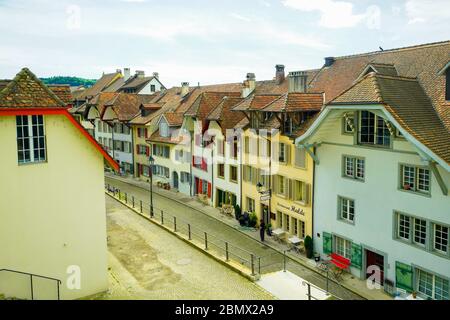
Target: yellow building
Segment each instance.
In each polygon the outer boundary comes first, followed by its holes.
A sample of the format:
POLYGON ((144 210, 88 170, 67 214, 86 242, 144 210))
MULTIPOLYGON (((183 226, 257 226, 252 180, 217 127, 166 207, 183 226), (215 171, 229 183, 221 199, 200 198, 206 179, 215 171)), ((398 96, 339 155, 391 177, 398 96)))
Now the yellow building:
POLYGON ((2 157, 0 169, 0 242, 2 246, 0 253, 0 293, 24 299, 57 299, 59 294, 60 299, 76 299, 108 290, 106 227, 104 192, 104 159, 117 171, 117 164, 110 157, 69 113, 66 105, 27 69, 23 69, 14 80, 0 83, 0 144, 2 148, 2 157), (34 274, 32 283, 29 275, 16 273, 12 271, 34 274))
POLYGON ((289 73, 289 92, 284 94, 256 94, 234 108, 235 111, 245 112, 249 120, 249 124, 244 133, 244 149, 242 155, 243 161, 242 202, 244 211, 256 213, 259 222, 262 218, 266 224, 271 224, 273 229, 282 228, 288 235, 295 235, 301 238, 312 235, 312 189, 314 169, 314 163, 312 157, 304 149, 296 148, 294 144, 295 137, 301 132, 304 123, 320 110, 323 104, 323 95, 319 93, 306 93, 306 84, 308 73, 289 73))

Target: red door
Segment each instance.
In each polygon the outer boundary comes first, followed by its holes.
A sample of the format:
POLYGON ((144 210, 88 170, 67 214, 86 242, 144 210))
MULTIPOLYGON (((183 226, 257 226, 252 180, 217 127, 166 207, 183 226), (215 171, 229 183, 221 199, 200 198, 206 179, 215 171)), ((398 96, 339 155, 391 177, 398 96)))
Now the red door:
POLYGON ((380 276, 380 280, 375 277, 377 281, 378 279, 381 286, 382 284, 383 286, 384 278, 384 258, 383 256, 371 251, 367 250, 366 251, 366 270, 371 271, 366 273, 366 278, 368 278, 373 275, 373 269, 369 269, 370 266, 375 266, 379 267, 381 272, 380 276))

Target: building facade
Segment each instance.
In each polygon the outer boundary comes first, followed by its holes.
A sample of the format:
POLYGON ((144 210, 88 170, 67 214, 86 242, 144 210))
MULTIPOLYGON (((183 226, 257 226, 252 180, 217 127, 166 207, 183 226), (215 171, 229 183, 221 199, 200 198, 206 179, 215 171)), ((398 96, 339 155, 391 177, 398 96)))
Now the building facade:
POLYGON ((33 297, 30 296, 30 276, 7 271, 0 271, 0 292, 9 297, 28 299, 58 299, 58 282, 38 277, 43 276, 60 280, 59 295, 60 299, 76 299, 106 291, 108 286, 106 230, 104 191, 104 157, 113 168, 117 169, 116 163, 108 155, 68 112, 67 106, 27 69, 23 69, 6 87, 0 88, 0 142, 3 148, 2 157, 0 193, 2 198, 0 202, 0 240, 4 245, 0 253, 0 268, 33 274, 33 297))

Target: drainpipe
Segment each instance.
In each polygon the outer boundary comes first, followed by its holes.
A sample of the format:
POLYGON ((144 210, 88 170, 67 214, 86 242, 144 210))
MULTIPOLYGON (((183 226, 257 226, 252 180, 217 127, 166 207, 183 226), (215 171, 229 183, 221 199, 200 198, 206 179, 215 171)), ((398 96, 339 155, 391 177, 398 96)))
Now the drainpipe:
POLYGON ((193 149, 193 143, 192 134, 190 131, 190 152, 191 156, 189 160, 190 166, 190 196, 193 197, 193 185, 195 182, 195 180, 193 176, 193 172, 192 167, 194 158, 193 149))
POLYGON ((213 141, 213 146, 211 149, 211 195, 212 207, 216 206, 215 205, 214 198, 214 143, 213 141))
MULTIPOLYGON (((311 217, 312 237, 311 235, 313 246, 313 253, 314 251, 314 241, 315 237, 314 230, 314 210, 315 198, 314 200, 315 194, 315 187, 316 163, 313 158, 313 178, 311 190, 311 217)), ((317 152, 316 147, 313 147, 313 152, 316 156, 317 155, 316 152, 317 152)))
POLYGON ((128 128, 129 126, 131 137, 131 149, 132 161, 131 165, 132 163, 133 176, 135 176, 135 169, 134 152, 134 136, 132 127, 127 125, 128 128))

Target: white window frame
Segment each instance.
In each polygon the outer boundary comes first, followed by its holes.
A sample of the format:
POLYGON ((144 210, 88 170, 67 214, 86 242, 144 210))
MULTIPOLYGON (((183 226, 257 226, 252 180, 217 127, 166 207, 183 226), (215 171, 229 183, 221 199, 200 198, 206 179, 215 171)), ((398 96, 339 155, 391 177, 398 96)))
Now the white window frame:
POLYGON ((350 259, 351 259, 351 254, 352 242, 346 239, 336 236, 334 236, 334 241, 333 252, 345 258, 350 259))
POLYGON ((432 233, 433 241, 433 250, 439 253, 447 255, 449 250, 449 236, 450 228, 447 226, 435 223, 432 224, 433 234, 432 233), (444 246, 445 250, 441 250, 444 246), (437 248, 437 243, 439 246, 439 248, 437 248), (439 241, 436 240, 439 239, 439 241))
POLYGON ((339 216, 340 220, 354 224, 355 222, 355 200, 344 197, 339 196, 338 198, 339 206, 339 216), (353 209, 353 212, 351 212, 351 209, 353 209))
POLYGON ((343 177, 348 178, 360 181, 364 181, 365 179, 365 159, 361 157, 357 157, 348 155, 343 155, 343 177))
POLYGON ((400 166, 401 178, 400 176, 401 182, 400 189, 406 191, 429 195, 431 192, 431 172, 429 168, 414 165, 406 164, 401 164, 400 166), (405 186, 407 183, 410 187, 410 189, 406 189, 405 186), (424 178, 427 177, 427 179, 424 178))
POLYGON ((449 293, 449 280, 432 273, 416 268, 416 288, 418 293, 432 299, 440 299, 444 296, 444 299, 449 299, 450 294, 449 293), (446 283, 446 295, 442 293, 444 283, 446 283), (437 291, 437 282, 441 283, 439 293, 437 291), (425 291, 423 290, 424 286, 427 287, 428 290, 425 291))
POLYGON ((16 134, 20 128, 22 137, 17 136, 17 151, 18 161, 19 165, 25 164, 38 163, 43 163, 47 161, 47 146, 46 139, 45 120, 43 115, 22 115, 20 116, 16 116, 16 134), (19 154, 22 154, 22 162, 19 158, 19 154), (24 119, 27 119, 27 124, 24 125, 24 119), (34 156, 36 151, 38 152, 38 157, 34 156), (42 134, 38 132, 41 127, 42 129, 42 134), (25 157, 28 151, 29 157, 25 157), (36 129, 36 136, 34 133, 34 129, 36 129), (21 125, 18 121, 20 117, 21 125), (42 150, 44 155, 41 157, 42 150), (28 148, 25 147, 28 142, 28 148), (19 150, 19 145, 22 147, 19 150), (34 118, 36 121, 33 123, 34 118), (43 147, 41 144, 42 141, 43 147))

